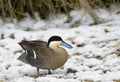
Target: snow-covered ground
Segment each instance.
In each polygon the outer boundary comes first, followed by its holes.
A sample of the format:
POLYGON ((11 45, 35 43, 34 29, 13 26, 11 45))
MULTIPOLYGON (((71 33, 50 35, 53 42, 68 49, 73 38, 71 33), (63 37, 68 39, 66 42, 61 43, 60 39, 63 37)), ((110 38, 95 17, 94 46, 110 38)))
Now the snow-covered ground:
POLYGON ((75 10, 70 13, 72 20, 70 23, 67 23, 67 17, 64 15, 59 15, 56 17, 51 17, 49 21, 42 20, 38 18, 35 20, 31 19, 30 17, 26 18, 19 22, 14 21, 14 23, 11 23, 8 18, 7 24, 0 20, 0 74, 0 82, 82 82, 114 82, 120 81, 120 8, 112 7, 111 12, 107 10, 103 10, 103 9, 96 10, 98 15, 103 19, 108 21, 108 22, 97 25, 90 26, 89 24, 93 23, 92 19, 82 10, 75 10), (21 55, 21 54, 23 50, 22 49, 17 43, 24 39, 29 40, 42 40, 47 41, 50 36, 52 36, 53 35, 58 35, 62 37, 66 42, 70 43, 73 47, 73 49, 67 49, 67 50, 69 54, 69 58, 65 65, 62 67, 52 71, 52 74, 50 75, 47 74, 47 70, 40 70, 40 76, 36 78, 36 68, 32 67, 29 65, 23 63, 16 59, 21 55), (79 21, 81 24, 75 27, 71 27, 76 21, 79 21), (26 30, 30 30, 31 31, 26 31, 26 30))

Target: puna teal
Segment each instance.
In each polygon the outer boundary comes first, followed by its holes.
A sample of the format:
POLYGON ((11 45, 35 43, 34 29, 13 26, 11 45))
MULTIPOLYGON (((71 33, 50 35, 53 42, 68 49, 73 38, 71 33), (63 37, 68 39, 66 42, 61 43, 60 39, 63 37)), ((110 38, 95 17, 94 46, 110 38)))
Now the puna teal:
POLYGON ((18 59, 23 62, 27 64, 31 64, 29 65, 33 66, 37 68, 37 73, 39 76, 39 69, 47 69, 50 75, 51 73, 50 69, 51 70, 54 70, 64 65, 68 58, 68 55, 66 51, 63 47, 60 46, 63 46, 68 48, 72 48, 72 46, 63 41, 61 37, 57 36, 53 36, 49 38, 48 42, 42 41, 26 41, 24 40, 19 43, 22 48, 23 48, 25 52, 23 52, 21 56, 18 59))

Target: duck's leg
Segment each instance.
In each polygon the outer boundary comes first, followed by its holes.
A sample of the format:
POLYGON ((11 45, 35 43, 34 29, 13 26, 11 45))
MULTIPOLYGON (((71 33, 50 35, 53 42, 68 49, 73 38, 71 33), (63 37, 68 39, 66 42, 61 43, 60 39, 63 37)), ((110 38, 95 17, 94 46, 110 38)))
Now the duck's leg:
POLYGON ((51 72, 49 68, 48 70, 48 74, 51 74, 51 72))
POLYGON ((40 75, 39 72, 39 68, 37 66, 37 75, 39 76, 40 75))

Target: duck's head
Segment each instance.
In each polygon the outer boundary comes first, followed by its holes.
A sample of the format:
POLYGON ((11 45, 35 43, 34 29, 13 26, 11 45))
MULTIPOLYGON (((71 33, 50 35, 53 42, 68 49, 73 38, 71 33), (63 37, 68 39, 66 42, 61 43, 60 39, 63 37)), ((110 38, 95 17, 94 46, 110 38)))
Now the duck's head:
POLYGON ((63 41, 61 37, 59 36, 53 36, 49 38, 48 42, 48 46, 51 48, 58 48, 56 47, 63 46, 69 48, 73 48, 71 45, 63 41))

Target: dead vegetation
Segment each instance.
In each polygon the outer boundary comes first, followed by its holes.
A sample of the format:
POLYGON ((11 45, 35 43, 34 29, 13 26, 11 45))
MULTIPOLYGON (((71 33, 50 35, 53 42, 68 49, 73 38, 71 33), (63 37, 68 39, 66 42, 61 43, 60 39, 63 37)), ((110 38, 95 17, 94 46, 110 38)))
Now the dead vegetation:
POLYGON ((26 12, 29 13, 32 18, 35 18, 35 12, 38 12, 41 18, 45 19, 49 17, 50 13, 52 15, 54 15, 58 13, 65 13, 68 17, 69 18, 70 18, 69 13, 72 10, 79 9, 83 7, 90 15, 95 21, 97 23, 101 22, 99 21, 99 17, 96 15, 92 9, 95 8, 100 7, 105 8, 109 8, 110 5, 114 3, 120 3, 120 0, 83 0, 85 1, 81 0, 0 0, 0 16, 4 19, 6 17, 10 17, 11 19, 15 18, 19 20, 20 19, 24 18, 26 16, 26 12), (90 11, 92 12, 89 12, 90 11))

